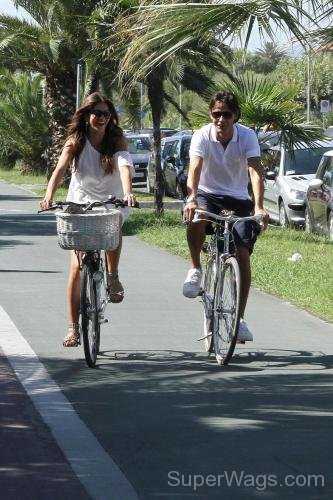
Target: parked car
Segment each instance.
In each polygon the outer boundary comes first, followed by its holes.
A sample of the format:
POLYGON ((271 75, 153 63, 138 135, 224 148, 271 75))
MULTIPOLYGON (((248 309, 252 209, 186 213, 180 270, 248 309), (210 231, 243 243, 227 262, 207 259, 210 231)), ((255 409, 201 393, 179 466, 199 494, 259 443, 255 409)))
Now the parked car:
MULTIPOLYGON (((165 194, 175 198, 183 199, 187 194, 186 190, 187 172, 189 161, 189 151, 192 134, 178 134, 163 138, 161 145, 161 163, 165 194)), ((147 172, 147 192, 153 192, 156 172, 155 160, 152 154, 149 162, 147 172)))
MULTIPOLYGON (((131 130, 127 129, 125 133, 130 134, 141 134, 139 135, 145 134, 149 135, 152 139, 153 135, 153 128, 146 128, 131 130)), ((177 129, 165 127, 161 127, 160 129, 162 138, 165 137, 178 133, 177 129)))
POLYGON ((258 134, 258 139, 261 149, 261 151, 264 151, 268 149, 273 146, 275 146, 279 143, 280 137, 280 132, 276 131, 268 131, 260 130, 258 134))
POLYGON ((315 178, 310 181, 305 201, 305 227, 306 231, 313 232, 327 236, 333 241, 333 150, 325 152, 320 162, 315 178))
POLYGON ((304 226, 305 220, 305 197, 310 180, 314 177, 323 153, 333 149, 333 141, 318 141, 315 148, 302 144, 293 150, 293 154, 282 145, 273 146, 262 152, 262 160, 265 170, 264 206, 268 212, 271 219, 279 222, 281 226, 292 225, 304 226))
POLYGON ((148 134, 133 134, 127 133, 126 136, 128 143, 128 148, 132 158, 135 169, 135 174, 131 182, 135 185, 139 184, 146 185, 147 179, 147 166, 152 149, 152 145, 150 137, 148 134))

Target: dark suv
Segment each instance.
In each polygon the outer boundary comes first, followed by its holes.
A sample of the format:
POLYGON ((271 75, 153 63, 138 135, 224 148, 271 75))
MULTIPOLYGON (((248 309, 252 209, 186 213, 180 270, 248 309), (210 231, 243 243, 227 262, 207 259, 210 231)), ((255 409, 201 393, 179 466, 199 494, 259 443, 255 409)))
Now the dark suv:
MULTIPOLYGON (((162 140, 161 151, 161 155, 162 171, 165 190, 165 195, 182 199, 186 196, 186 188, 187 174, 189 163, 189 151, 192 134, 179 134, 166 137, 162 140)), ((156 172, 154 159, 151 155, 148 165, 147 172, 147 191, 152 193, 154 186, 156 172)))

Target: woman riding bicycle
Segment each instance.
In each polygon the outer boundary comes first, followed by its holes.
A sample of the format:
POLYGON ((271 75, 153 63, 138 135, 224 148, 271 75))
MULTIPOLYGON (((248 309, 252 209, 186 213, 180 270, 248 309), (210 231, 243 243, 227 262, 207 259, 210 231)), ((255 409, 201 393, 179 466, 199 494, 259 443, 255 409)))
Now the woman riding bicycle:
MULTIPOLYGON (((72 175, 67 197, 67 201, 78 203, 84 203, 97 200, 102 201, 112 195, 123 200, 129 207, 135 205, 135 197, 132 192, 132 177, 134 173, 134 169, 131 157, 128 151, 126 139, 120 127, 117 114, 112 102, 96 91, 87 97, 84 103, 74 114, 68 129, 67 137, 56 167, 49 181, 44 199, 40 203, 41 208, 45 209, 51 206, 53 198, 66 170, 71 167, 72 175)), ((74 251, 71 251, 70 262, 70 269, 67 288, 68 330, 63 342, 64 347, 76 347, 79 343, 80 273, 78 259, 74 251)), ((122 301, 124 296, 124 290, 118 275, 118 267, 122 245, 121 240, 117 249, 107 252, 108 278, 108 284, 111 302, 118 303, 122 301)), ((128 217, 130 208, 121 208, 123 222, 128 217)))

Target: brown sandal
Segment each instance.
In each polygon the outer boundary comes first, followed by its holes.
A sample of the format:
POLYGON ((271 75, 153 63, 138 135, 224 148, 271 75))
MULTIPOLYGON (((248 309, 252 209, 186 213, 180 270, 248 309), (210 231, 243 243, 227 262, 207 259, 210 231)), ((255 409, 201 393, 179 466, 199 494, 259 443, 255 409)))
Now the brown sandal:
POLYGON ((68 332, 63 341, 63 346, 66 347, 77 347, 80 343, 80 333, 79 324, 75 323, 72 323, 68 325, 68 332))
POLYGON ((118 273, 108 273, 107 279, 108 283, 109 299, 110 302, 115 303, 121 303, 124 297, 124 289, 119 279, 118 273))

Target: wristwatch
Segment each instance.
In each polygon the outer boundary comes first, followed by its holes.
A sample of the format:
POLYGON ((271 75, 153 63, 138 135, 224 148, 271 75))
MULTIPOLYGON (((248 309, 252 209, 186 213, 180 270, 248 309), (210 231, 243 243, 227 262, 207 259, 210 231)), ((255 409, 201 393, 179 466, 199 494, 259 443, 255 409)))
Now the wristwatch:
POLYGON ((186 204, 194 201, 197 202, 197 196, 195 195, 191 195, 187 197, 186 200, 186 204))

